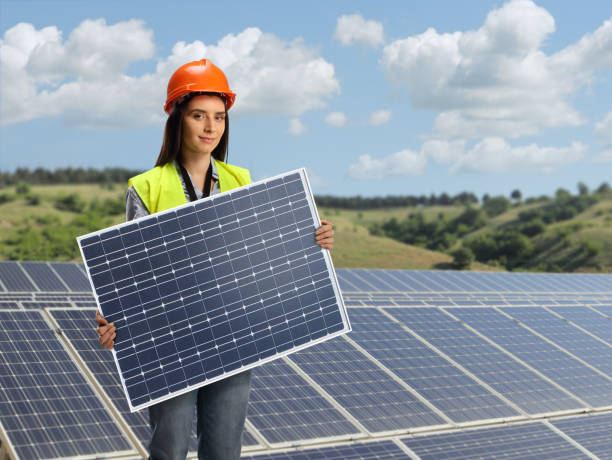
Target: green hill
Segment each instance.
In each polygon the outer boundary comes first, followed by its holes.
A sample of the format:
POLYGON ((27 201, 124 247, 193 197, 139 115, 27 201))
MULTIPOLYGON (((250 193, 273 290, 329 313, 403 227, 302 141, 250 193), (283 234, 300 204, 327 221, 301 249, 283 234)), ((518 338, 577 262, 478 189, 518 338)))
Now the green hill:
MULTIPOLYGON (((336 235, 332 257, 337 268, 451 269, 453 258, 448 254, 462 246, 480 250, 485 256, 471 265, 474 270, 502 270, 507 267, 516 270, 608 272, 612 270, 612 193, 605 189, 603 193, 572 196, 564 191, 554 198, 544 197, 524 203, 505 203, 501 212, 493 216, 488 216, 497 198, 483 205, 473 204, 468 207, 464 204, 384 208, 361 210, 319 207, 320 216, 334 223, 336 235), (514 260, 511 255, 501 257, 490 248, 473 242, 497 244, 509 235, 519 233, 524 236, 511 244, 528 244, 528 251, 520 252, 514 260), (385 225, 395 232, 384 231, 385 225)), ((0 188, 0 260, 81 260, 75 241, 76 236, 104 228, 124 221, 124 184, 22 185, 0 188)))

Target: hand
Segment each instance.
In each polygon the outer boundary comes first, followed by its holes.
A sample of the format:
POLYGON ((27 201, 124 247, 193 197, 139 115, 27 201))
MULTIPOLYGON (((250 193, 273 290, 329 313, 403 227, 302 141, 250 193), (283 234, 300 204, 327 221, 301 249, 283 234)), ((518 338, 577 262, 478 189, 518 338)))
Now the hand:
POLYGON ((98 325, 97 332, 99 336, 99 340, 103 348, 108 349, 112 349, 114 345, 114 340, 116 336, 116 328, 113 323, 108 323, 100 314, 98 310, 96 313, 96 322, 98 325))
POLYGON ((316 243, 318 244, 323 248, 331 250, 333 247, 334 237, 333 239, 334 232, 332 228, 333 227, 332 223, 326 220, 321 220, 322 226, 318 228, 315 232, 316 243))

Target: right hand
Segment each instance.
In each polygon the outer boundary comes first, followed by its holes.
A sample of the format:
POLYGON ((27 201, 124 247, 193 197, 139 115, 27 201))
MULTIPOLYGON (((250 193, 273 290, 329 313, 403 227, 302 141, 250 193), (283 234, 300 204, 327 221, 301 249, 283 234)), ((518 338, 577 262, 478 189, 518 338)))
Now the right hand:
POLYGON ((116 328, 113 323, 108 323, 108 321, 101 316, 99 310, 96 313, 96 322, 98 325, 97 331, 99 338, 99 340, 103 348, 108 349, 112 349, 114 345, 114 340, 116 336, 116 328))

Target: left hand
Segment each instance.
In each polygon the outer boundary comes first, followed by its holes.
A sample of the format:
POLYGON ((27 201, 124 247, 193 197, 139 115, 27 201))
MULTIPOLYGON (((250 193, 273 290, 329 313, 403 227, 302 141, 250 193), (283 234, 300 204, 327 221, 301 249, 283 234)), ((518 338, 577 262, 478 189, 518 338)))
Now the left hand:
POLYGON ((320 245, 323 248, 331 250, 333 247, 334 237, 333 239, 334 232, 332 223, 326 220, 321 220, 321 226, 315 231, 315 235, 316 243, 320 245))

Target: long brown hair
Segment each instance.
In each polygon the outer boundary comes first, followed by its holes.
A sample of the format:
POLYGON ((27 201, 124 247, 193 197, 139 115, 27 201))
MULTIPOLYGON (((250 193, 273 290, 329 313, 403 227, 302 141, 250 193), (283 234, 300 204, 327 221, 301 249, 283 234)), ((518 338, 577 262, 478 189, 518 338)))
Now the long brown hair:
MULTIPOLYGON (((186 98, 179 103, 175 103, 171 112, 166 122, 162 144, 155 166, 162 166, 180 157, 182 147, 183 127, 183 115, 190 99, 197 95, 207 95, 219 97, 226 105, 225 98, 220 93, 196 92, 189 94, 186 98)), ((225 129, 217 147, 213 150, 212 155, 217 161, 225 161, 228 154, 229 128, 229 119, 226 109, 225 118, 225 129)))

